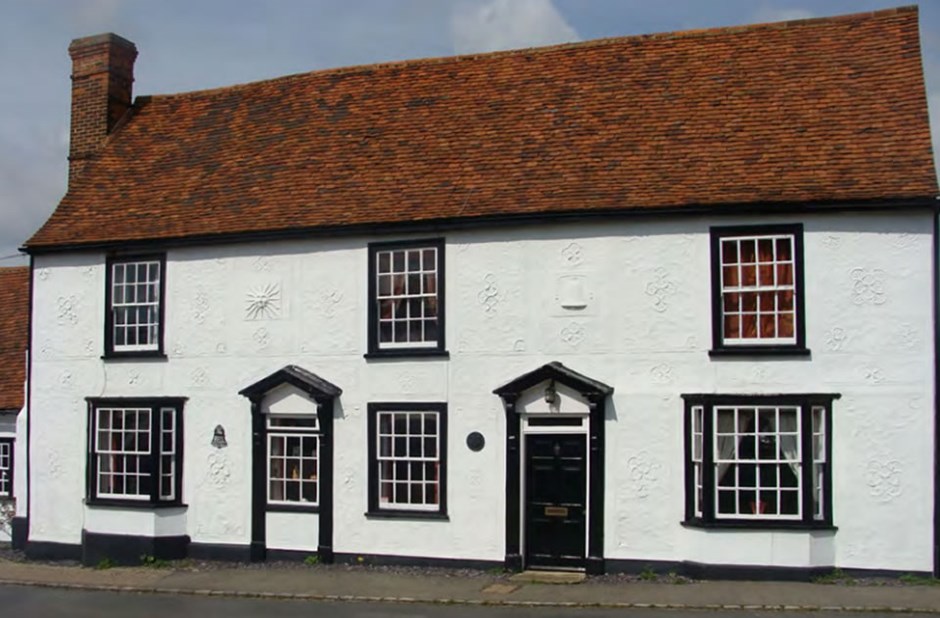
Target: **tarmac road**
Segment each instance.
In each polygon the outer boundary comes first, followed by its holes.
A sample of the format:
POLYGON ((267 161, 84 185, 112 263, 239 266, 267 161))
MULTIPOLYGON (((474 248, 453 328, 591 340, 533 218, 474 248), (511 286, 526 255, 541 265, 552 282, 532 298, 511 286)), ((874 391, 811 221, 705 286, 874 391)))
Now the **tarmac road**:
MULTIPOLYGON (((479 616, 490 618, 520 618, 534 616, 541 618, 664 618, 687 617, 704 618, 747 618, 754 617, 767 618, 767 612, 745 611, 702 611, 529 607, 486 607, 462 605, 427 605, 423 604, 330 602, 225 598, 184 595, 144 594, 64 590, 9 585, 0 587, 0 616, 12 618, 100 618, 133 616, 137 618, 242 618, 255 617, 290 618, 294 617, 355 618, 469 618, 479 616)), ((847 618, 848 612, 776 612, 780 618, 847 618)), ((864 618, 902 618, 915 616, 901 613, 883 614, 865 612, 864 618)))

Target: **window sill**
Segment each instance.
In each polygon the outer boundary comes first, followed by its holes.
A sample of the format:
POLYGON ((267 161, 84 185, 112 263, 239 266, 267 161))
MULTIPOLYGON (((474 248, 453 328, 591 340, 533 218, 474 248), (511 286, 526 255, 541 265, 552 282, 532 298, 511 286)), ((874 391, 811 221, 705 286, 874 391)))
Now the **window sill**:
POLYGON ((266 512, 285 512, 304 513, 319 514, 319 505, 305 505, 300 503, 298 504, 267 504, 265 508, 266 512))
POLYGON ((441 358, 445 359, 449 358, 449 351, 435 348, 402 348, 400 349, 381 349, 371 351, 363 355, 365 359, 370 360, 389 358, 441 358))
POLYGON ((814 531, 814 530, 835 532, 839 529, 832 524, 823 521, 808 523, 801 521, 773 520, 724 520, 709 522, 695 519, 680 522, 682 526, 687 528, 712 529, 771 531, 788 531, 799 530, 814 531))
POLYGON ((708 355, 713 358, 718 357, 753 357, 757 356, 778 357, 808 357, 812 354, 808 348, 797 346, 771 345, 764 346, 752 345, 728 346, 714 348, 708 351, 708 355))
POLYGON ((84 502, 85 506, 96 507, 104 507, 127 508, 142 510, 181 509, 187 509, 189 505, 179 502, 158 502, 112 499, 87 498, 84 502))
POLYGON ((415 520, 435 520, 450 521, 446 513, 421 511, 401 510, 370 510, 365 513, 366 519, 387 519, 406 520, 410 519, 415 520))
POLYGON ((131 360, 146 360, 165 361, 169 359, 166 354, 160 351, 134 351, 132 352, 107 352, 100 357, 103 360, 108 361, 131 360))

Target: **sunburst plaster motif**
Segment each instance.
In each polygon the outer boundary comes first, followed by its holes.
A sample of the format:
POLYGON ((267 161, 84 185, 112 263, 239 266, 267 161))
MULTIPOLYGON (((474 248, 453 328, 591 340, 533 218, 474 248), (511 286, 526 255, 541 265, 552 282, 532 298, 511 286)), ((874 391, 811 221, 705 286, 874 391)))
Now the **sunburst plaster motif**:
POLYGON ((247 294, 246 305, 246 320, 273 319, 279 317, 281 310, 281 292, 278 283, 269 283, 252 288, 247 294))

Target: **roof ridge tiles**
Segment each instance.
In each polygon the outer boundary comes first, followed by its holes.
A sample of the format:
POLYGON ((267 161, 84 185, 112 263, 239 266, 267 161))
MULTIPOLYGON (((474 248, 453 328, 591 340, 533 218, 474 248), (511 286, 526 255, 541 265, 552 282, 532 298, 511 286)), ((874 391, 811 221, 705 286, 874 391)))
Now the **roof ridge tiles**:
POLYGON ((159 93, 136 96, 134 105, 163 100, 207 97, 265 85, 270 85, 317 76, 344 75, 370 72, 383 69, 392 69, 467 62, 488 58, 494 59, 529 54, 544 54, 575 49, 587 49, 634 42, 708 37, 747 33, 760 30, 777 30, 799 27, 821 26, 850 21, 865 21, 873 18, 920 11, 916 4, 864 12, 752 24, 735 25, 600 38, 541 46, 484 52, 406 59, 318 69, 219 87, 174 93, 159 93))

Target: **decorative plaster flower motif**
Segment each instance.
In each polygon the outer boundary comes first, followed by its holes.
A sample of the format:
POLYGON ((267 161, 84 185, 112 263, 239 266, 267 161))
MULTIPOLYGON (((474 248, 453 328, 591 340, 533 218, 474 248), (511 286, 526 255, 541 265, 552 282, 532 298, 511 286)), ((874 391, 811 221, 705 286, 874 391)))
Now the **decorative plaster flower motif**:
POLYGON ((75 296, 61 297, 57 298, 58 320, 58 324, 76 324, 78 320, 77 307, 77 301, 75 296))
POLYGON ((650 375, 653 382, 659 384, 667 384, 672 382, 672 369, 670 365, 663 363, 651 367, 650 371, 650 375))
POLYGON ((269 283, 254 288, 248 292, 246 303, 246 320, 272 319, 276 318, 280 315, 281 307, 281 292, 278 283, 269 283))
POLYGON ((848 337, 843 329, 839 327, 834 327, 826 333, 826 346, 829 351, 838 351, 842 349, 848 337))
POLYGON ((857 305, 867 304, 880 305, 885 303, 887 299, 884 287, 885 274, 883 270, 877 269, 854 268, 851 272, 851 277, 853 282, 852 297, 853 303, 857 305))
POLYGON ((869 488, 869 494, 876 499, 883 502, 888 502, 901 495, 902 487, 903 466, 899 461, 894 459, 883 461, 872 459, 868 462, 866 473, 866 481, 869 488))
POLYGON ((643 451, 627 460, 627 466, 630 478, 633 483, 634 491, 637 496, 641 498, 646 498, 658 483, 658 474, 661 467, 659 463, 651 461, 647 452, 643 451))
POLYGON ((331 318, 335 315, 338 304, 342 301, 343 293, 340 291, 334 289, 332 290, 324 291, 321 295, 321 302, 322 312, 325 317, 331 318))
POLYGON ((572 242, 563 249, 561 253, 567 264, 571 266, 579 266, 583 261, 583 249, 579 243, 572 242))
POLYGON ((256 342, 260 348, 265 348, 269 345, 270 341, 270 333, 266 328, 262 327, 254 331, 253 338, 256 342))
POLYGON ((668 309, 666 298, 676 293, 676 285, 669 280, 669 274, 663 267, 659 267, 654 270, 653 276, 653 280, 648 283, 645 289, 645 293, 649 296, 653 298, 653 309, 661 313, 668 309))
POLYGON ((483 307, 486 314, 491 315, 495 314, 496 308, 500 301, 499 290, 496 285, 495 275, 491 274, 487 274, 484 278, 484 286, 478 294, 478 300, 483 307))
POLYGON ((200 289, 195 294, 192 304, 192 313, 194 321, 199 324, 205 323, 209 309, 209 296, 204 290, 200 289))
POLYGON ((577 347, 585 338, 585 332, 584 327, 580 324, 575 322, 564 327, 561 332, 561 340, 573 347, 577 347))

